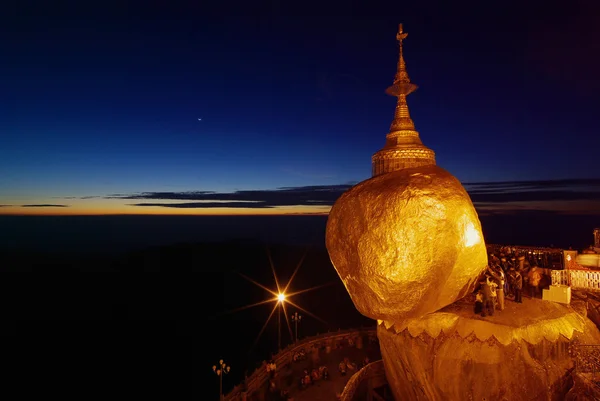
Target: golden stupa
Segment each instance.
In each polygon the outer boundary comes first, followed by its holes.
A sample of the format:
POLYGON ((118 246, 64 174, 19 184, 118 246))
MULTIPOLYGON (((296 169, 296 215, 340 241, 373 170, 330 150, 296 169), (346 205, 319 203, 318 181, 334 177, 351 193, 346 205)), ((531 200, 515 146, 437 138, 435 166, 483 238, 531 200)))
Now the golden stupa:
POLYGON ((354 186, 340 197, 332 208, 327 222, 326 243, 331 260, 357 308, 361 313, 378 321, 377 332, 387 382, 396 400, 436 401, 472 400, 578 400, 588 393, 584 387, 570 386, 574 364, 569 350, 572 346, 600 343, 600 331, 588 317, 585 305, 574 307, 532 298, 523 303, 507 302, 505 310, 485 318, 474 313, 472 300, 464 296, 473 292, 477 280, 487 265, 487 255, 479 220, 468 194, 457 179, 436 164, 433 151, 423 145, 409 115, 406 96, 417 88, 408 78, 402 52, 402 42, 407 36, 401 25, 397 37, 400 42, 400 57, 395 82, 386 92, 398 98, 395 117, 383 149, 373 155, 373 177, 354 186))
POLYGON ((400 44, 400 55, 394 84, 385 91, 398 99, 394 118, 383 149, 372 156, 372 177, 354 186, 339 198, 330 212, 327 224, 326 243, 331 260, 358 310, 370 318, 388 321, 398 325, 410 318, 419 317, 448 305, 472 291, 477 278, 487 265, 487 256, 479 219, 468 194, 458 180, 449 173, 436 165, 434 152, 422 144, 409 113, 406 97, 417 88, 409 79, 403 55, 402 42, 407 36, 401 25, 397 37, 400 44))
POLYGON ((372 156, 372 175, 377 176, 384 173, 415 167, 435 165, 435 152, 423 145, 411 119, 406 98, 411 93, 415 91, 418 87, 410 81, 403 56, 402 41, 409 35, 403 31, 401 23, 396 37, 400 45, 400 54, 395 78, 392 86, 387 89, 386 93, 398 98, 393 121, 390 127, 390 131, 386 136, 385 147, 372 156))

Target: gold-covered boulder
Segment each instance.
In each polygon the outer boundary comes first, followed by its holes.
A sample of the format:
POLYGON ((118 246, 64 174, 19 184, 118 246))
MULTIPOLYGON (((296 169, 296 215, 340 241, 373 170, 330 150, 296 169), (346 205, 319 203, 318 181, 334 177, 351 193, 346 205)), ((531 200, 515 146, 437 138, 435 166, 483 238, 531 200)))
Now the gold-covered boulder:
POLYGON ((343 194, 334 205, 329 215, 326 232, 326 244, 332 262, 359 312, 368 317, 398 324, 409 318, 415 318, 440 309, 463 297, 474 289, 475 282, 487 264, 487 255, 480 222, 469 196, 459 181, 445 170, 435 165, 403 169, 377 176, 359 183, 343 194))

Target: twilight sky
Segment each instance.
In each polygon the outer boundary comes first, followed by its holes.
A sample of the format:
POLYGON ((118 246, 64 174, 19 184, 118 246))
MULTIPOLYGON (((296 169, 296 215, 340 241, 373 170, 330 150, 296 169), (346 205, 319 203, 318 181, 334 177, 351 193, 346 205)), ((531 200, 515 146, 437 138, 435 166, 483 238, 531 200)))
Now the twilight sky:
POLYGON ((370 177, 370 156, 383 146, 393 115, 396 100, 383 92, 393 82, 398 54, 395 36, 400 21, 409 35, 404 46, 408 72, 420 89, 408 97, 411 115, 425 145, 436 151, 437 163, 465 183, 478 210, 527 209, 600 213, 600 184, 597 159, 600 146, 597 117, 600 104, 600 9, 598 1, 546 2, 410 2, 390 1, 340 2, 234 1, 225 2, 171 1, 158 8, 154 2, 103 2, 95 9, 86 2, 48 2, 16 1, 4 8, 0 26, 0 183, 0 214, 192 213, 197 214, 326 212, 345 187, 370 177))

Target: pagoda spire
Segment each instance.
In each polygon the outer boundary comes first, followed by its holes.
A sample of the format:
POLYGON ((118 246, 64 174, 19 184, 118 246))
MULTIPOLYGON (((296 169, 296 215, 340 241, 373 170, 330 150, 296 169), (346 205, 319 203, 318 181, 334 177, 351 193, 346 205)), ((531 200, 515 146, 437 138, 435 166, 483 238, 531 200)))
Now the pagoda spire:
POLYGON ((392 86, 387 88, 386 93, 397 97, 397 103, 393 120, 389 132, 386 136, 386 143, 384 148, 372 156, 372 176, 402 169, 427 165, 435 165, 435 155, 433 151, 422 144, 410 115, 406 97, 419 87, 411 82, 406 68, 406 64, 403 55, 403 41, 408 35, 403 29, 402 23, 395 38, 399 41, 399 57, 396 74, 392 86))
POLYGON ((411 82, 406 68, 406 64, 403 55, 403 41, 409 34, 404 32, 402 24, 399 24, 399 30, 396 37, 399 43, 399 60, 397 66, 397 70, 393 84, 386 91, 387 94, 394 96, 398 98, 395 114, 390 130, 391 132, 403 129, 410 129, 414 130, 414 123, 410 117, 407 103, 406 96, 416 90, 419 87, 411 82))

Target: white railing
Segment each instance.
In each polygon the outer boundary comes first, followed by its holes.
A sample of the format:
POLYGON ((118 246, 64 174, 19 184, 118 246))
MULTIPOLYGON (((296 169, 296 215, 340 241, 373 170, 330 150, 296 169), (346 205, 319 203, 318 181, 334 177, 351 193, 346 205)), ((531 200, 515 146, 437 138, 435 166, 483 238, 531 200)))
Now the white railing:
POLYGON ((572 270, 552 270, 551 275, 553 285, 567 285, 573 288, 577 288, 600 291, 600 271, 572 270))
POLYGON ((574 288, 583 288, 595 290, 600 290, 600 271, 570 270, 571 274, 571 286, 574 288))
POLYGON ((570 279, 569 270, 553 270, 552 269, 551 274, 552 285, 570 285, 570 279))

